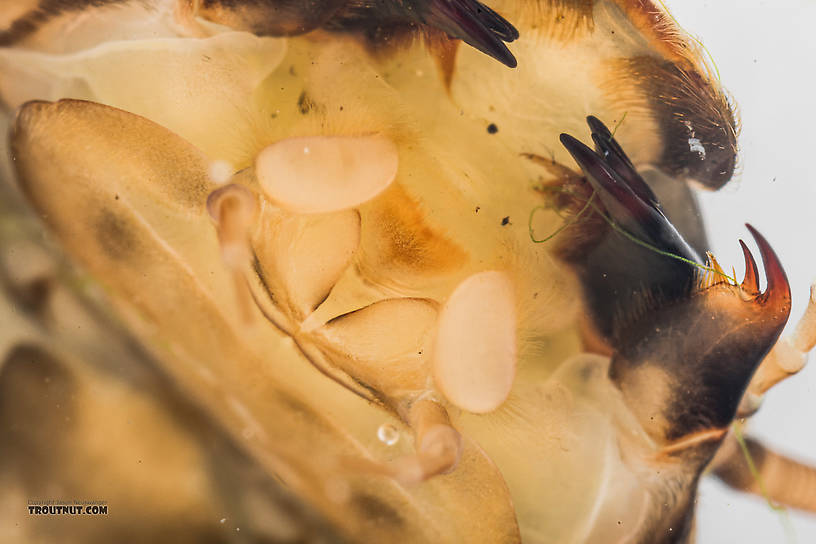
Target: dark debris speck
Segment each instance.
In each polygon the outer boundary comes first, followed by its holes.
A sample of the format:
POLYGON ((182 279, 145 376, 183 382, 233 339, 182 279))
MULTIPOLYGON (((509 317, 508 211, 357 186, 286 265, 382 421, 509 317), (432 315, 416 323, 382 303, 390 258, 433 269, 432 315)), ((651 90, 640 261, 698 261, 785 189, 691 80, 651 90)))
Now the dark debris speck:
POLYGON ((496 124, 494 123, 490 123, 487 127, 487 132, 490 134, 495 134, 498 132, 498 128, 496 124))
POLYGON ((501 224, 503 226, 510 224, 510 218, 511 217, 507 216, 502 219, 501 224))
POLYGON ((304 89, 299 96, 297 101, 297 105, 299 110, 302 115, 305 115, 309 113, 314 109, 316 105, 314 101, 310 97, 304 89))

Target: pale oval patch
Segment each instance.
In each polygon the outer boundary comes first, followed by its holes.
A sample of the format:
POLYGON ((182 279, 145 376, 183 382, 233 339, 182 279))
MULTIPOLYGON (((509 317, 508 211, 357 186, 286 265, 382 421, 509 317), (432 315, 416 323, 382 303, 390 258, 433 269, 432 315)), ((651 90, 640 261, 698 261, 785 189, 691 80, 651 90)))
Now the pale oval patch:
POLYGON ((439 322, 433 361, 434 377, 437 386, 450 402, 464 410, 476 413, 490 412, 502 404, 509 394, 515 377, 517 356, 516 333, 516 314, 513 285, 506 274, 496 271, 486 271, 470 276, 455 289, 442 310, 439 322))
POLYGON ((285 139, 262 149, 256 160, 257 177, 266 196, 291 212, 300 213, 322 213, 352 208, 373 198, 387 188, 395 179, 398 163, 398 152, 393 142, 382 136, 375 135, 359 137, 336 137, 322 136, 285 139))

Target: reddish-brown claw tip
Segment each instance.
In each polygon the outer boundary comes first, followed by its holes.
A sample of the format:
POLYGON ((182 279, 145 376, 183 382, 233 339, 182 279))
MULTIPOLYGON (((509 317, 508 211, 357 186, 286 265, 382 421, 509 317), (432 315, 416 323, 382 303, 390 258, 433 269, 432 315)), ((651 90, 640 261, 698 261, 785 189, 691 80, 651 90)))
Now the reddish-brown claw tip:
POLYGON ((745 273, 744 278, 741 284, 741 288, 747 293, 753 296, 759 295, 759 283, 757 266, 752 254, 745 243, 740 238, 739 242, 743 252, 745 264, 745 273))
MULTIPOLYGON (((659 303, 617 335, 618 344, 610 366, 610 377, 622 392, 628 404, 638 411, 645 429, 658 440, 674 443, 699 434, 728 427, 737 413, 739 402, 758 366, 775 344, 789 316, 791 305, 790 289, 784 270, 769 243, 751 225, 746 225, 761 253, 768 285, 764 292, 759 290, 757 263, 745 244, 740 242, 745 257, 746 273, 741 288, 736 288, 728 282, 721 281, 695 291, 691 295, 668 304, 659 303), (671 394, 663 397, 653 394, 660 380, 671 394), (689 331, 694 331, 695 341, 691 343, 684 341, 689 331), (655 414, 662 414, 664 419, 656 422, 655 414), (701 326, 701 316, 706 316, 705 325, 701 326)), ((710 266, 719 273, 719 267, 712 258, 710 266)))
POLYGON ((784 313, 784 320, 786 321, 791 308, 791 292, 787 276, 775 252, 765 238, 749 224, 745 226, 750 232, 759 248, 765 270, 767 285, 765 292, 759 295, 756 299, 763 304, 778 308, 780 313, 784 313))

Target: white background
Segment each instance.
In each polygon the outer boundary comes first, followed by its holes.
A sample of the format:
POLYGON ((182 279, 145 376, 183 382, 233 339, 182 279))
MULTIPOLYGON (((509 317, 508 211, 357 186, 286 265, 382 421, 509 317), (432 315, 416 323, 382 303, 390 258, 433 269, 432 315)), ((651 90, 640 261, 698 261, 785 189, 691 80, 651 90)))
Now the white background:
MULTIPOLYGON (((750 222, 772 243, 786 268, 793 291, 792 325, 799 319, 805 307, 810 283, 816 278, 816 116, 816 0, 668 0, 668 7, 681 25, 704 43, 717 64, 722 82, 737 102, 742 123, 740 169, 737 179, 718 193, 700 195, 715 256, 726 269, 733 265, 742 279, 742 257, 736 240, 741 237, 755 249, 742 223, 750 222)), ((816 543, 816 516, 790 511, 780 516, 761 499, 736 493, 710 478, 702 486, 698 508, 698 543, 816 543)), ((772 390, 748 428, 750 433, 782 452, 816 464, 816 362, 800 373, 772 390)))

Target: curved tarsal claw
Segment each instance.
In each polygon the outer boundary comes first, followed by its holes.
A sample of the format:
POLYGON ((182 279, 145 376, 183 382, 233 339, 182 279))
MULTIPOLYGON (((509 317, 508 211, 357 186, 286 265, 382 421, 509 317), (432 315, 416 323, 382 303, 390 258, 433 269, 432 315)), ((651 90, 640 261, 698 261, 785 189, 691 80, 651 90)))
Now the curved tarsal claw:
POLYGON ((418 10, 419 19, 433 27, 437 28, 453 38, 458 38, 509 67, 514 69, 518 62, 503 42, 511 42, 519 37, 518 30, 510 23, 491 9, 475 0, 430 0, 430 1, 418 3, 424 7, 418 10))
POLYGON ((748 295, 754 297, 759 294, 759 288, 758 271, 756 263, 750 251, 745 243, 741 240, 739 240, 743 253, 745 265, 745 274, 741 286, 742 290, 748 295))
POLYGON ((602 156, 617 174, 623 178, 640 199, 660 209, 657 197, 648 185, 636 171, 631 161, 604 123, 594 116, 587 116, 587 122, 592 132, 591 137, 596 146, 597 153, 602 156))
POLYGON ((789 285, 786 274, 777 256, 765 238, 749 224, 746 223, 746 227, 754 238, 756 243, 759 248, 765 270, 767 282, 766 290, 757 297, 757 301, 762 304, 781 311, 786 307, 789 312, 791 301, 791 294, 789 285))
POLYGON ((562 144, 572 156, 596 191, 612 218, 634 236, 664 250, 696 262, 700 260, 696 253, 682 237, 665 215, 655 195, 643 179, 635 170, 631 162, 607 128, 596 118, 590 116, 587 120, 592 131, 592 138, 596 145, 597 152, 568 134, 560 134, 560 140, 562 144))
POLYGON ((627 324, 651 308, 656 299, 666 306, 672 301, 685 301, 694 279, 702 283, 696 263, 702 262, 696 251, 690 246, 665 214, 655 195, 635 169, 608 129, 596 118, 588 117, 597 152, 566 133, 561 135, 561 142, 582 170, 587 181, 601 201, 604 211, 595 208, 602 227, 593 232, 594 242, 583 255, 570 260, 582 278, 592 323, 601 338, 611 345, 619 341, 616 337, 627 324), (610 228, 605 228, 603 223, 609 223, 610 228))
MULTIPOLYGON (((611 362, 610 376, 621 389, 628 403, 638 411, 645 428, 658 440, 670 444, 693 434, 728 426, 735 416, 745 410, 746 404, 740 403, 759 365, 776 343, 790 312, 790 291, 785 273, 769 244, 757 231, 749 226, 760 250, 768 281, 766 290, 746 297, 748 291, 753 292, 754 259, 746 249, 747 277, 746 290, 724 281, 715 282, 705 288, 692 289, 687 296, 668 304, 657 302, 646 314, 631 322, 618 336, 618 350, 611 362), (693 334, 695 342, 689 343, 684 339, 686 334, 693 334), (662 416, 666 424, 661 424, 655 414, 662 416)), ((716 274, 722 274, 722 269, 712 260, 711 265, 716 274)))

